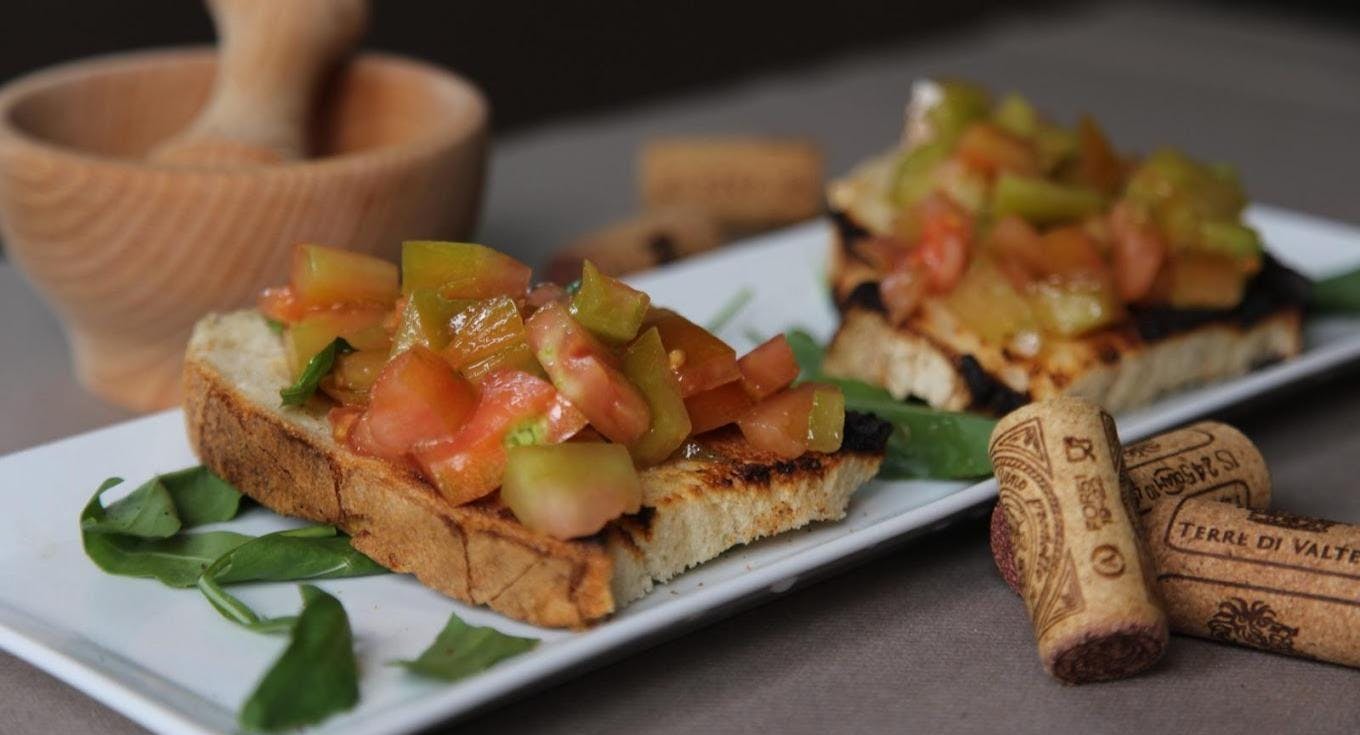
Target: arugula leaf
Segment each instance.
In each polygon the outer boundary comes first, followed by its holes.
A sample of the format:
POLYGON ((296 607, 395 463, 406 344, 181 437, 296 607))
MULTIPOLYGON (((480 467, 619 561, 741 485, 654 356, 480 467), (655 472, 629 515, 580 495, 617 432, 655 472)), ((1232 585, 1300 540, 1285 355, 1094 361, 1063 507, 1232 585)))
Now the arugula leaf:
POLYGON ((923 405, 898 400, 885 390, 859 381, 829 377, 820 372, 825 352, 808 333, 794 329, 785 334, 801 369, 799 381, 813 380, 838 385, 844 394, 846 409, 874 415, 893 424, 895 430, 889 441, 880 476, 889 479, 924 477, 940 479, 963 479, 981 477, 991 474, 991 466, 987 451, 989 439, 997 421, 981 415, 937 410, 923 405))
POLYGON ((1360 311, 1360 269, 1312 282, 1309 303, 1311 307, 1324 311, 1360 311))
POLYGON ((227 592, 207 574, 202 574, 197 581, 197 587, 213 607, 224 617, 251 631, 264 634, 288 633, 297 620, 297 616, 287 616, 272 618, 262 618, 251 608, 239 599, 227 592))
POLYGON ((153 578, 173 587, 191 587, 203 571, 218 558, 251 537, 224 531, 188 535, 175 533, 182 527, 172 495, 165 485, 154 480, 144 485, 126 498, 104 509, 100 500, 103 493, 123 482, 118 478, 111 478, 102 483, 80 515, 83 545, 88 557, 105 572, 125 576, 153 578))
POLYGON ((469 626, 454 613, 433 643, 416 659, 395 662, 416 674, 448 681, 456 681, 481 672, 500 661, 531 650, 539 644, 538 640, 507 635, 493 628, 469 626))
POLYGON ((714 315, 705 327, 709 332, 716 333, 720 331, 748 305, 755 295, 753 290, 748 287, 743 287, 726 302, 714 315))
POLYGON ((311 585, 301 585, 303 608, 292 628, 290 643, 278 660, 273 664, 244 703, 239 714, 239 722, 245 729, 273 731, 320 722, 335 713, 351 709, 358 702, 358 671, 353 649, 353 636, 344 608, 336 598, 311 585))
POLYGON ((123 482, 120 478, 111 478, 104 483, 82 512, 81 519, 82 531, 122 534, 142 538, 168 538, 182 529, 232 519, 239 510, 241 493, 202 466, 156 476, 128 495, 105 508, 98 501, 103 492, 123 482))
POLYGON ((291 385, 280 390, 281 405, 286 407, 303 405, 315 392, 321 380, 332 371, 337 357, 355 350, 345 339, 338 337, 311 358, 295 382, 291 385))
POLYGON ((183 528, 191 528, 210 523, 223 522, 233 519, 240 511, 242 493, 203 465, 160 475, 152 481, 162 483, 172 498, 183 528))

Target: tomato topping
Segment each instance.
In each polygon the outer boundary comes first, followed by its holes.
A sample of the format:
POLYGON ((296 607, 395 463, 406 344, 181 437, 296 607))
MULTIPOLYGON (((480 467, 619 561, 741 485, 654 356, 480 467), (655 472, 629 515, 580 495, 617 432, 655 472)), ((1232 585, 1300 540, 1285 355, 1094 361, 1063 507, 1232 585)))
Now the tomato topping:
POLYGON ((971 220, 966 213, 946 197, 933 195, 922 201, 919 210, 921 233, 920 240, 914 255, 925 275, 931 290, 938 292, 946 292, 956 284, 966 268, 970 241, 972 236, 971 220))
POLYGON ((1000 171, 1010 171, 1023 174, 1038 173, 1039 167, 1036 152, 1029 143, 1006 132, 996 125, 985 122, 977 122, 967 128, 957 143, 956 154, 968 167, 992 176, 1000 171))
POLYGON ((669 363, 669 358, 656 328, 652 326, 629 347, 624 354, 622 369, 629 381, 640 390, 651 412, 651 422, 645 434, 628 448, 634 459, 641 467, 661 463, 678 448, 690 434, 692 427, 681 392, 679 382, 669 363))
POLYGON ((382 310, 353 308, 325 310, 312 312, 289 328, 284 337, 286 359, 291 373, 295 377, 300 374, 310 359, 338 338, 344 338, 355 350, 369 350, 384 351, 390 348, 390 337, 382 325, 387 313, 382 310))
POLYGON ((403 297, 393 339, 393 354, 399 353, 413 345, 420 345, 436 351, 442 350, 450 341, 449 321, 454 315, 475 302, 464 299, 446 299, 434 289, 415 289, 403 297))
POLYGON ((916 312, 925 295, 928 285, 919 265, 914 261, 903 261, 882 277, 879 286, 879 293, 889 320, 894 325, 900 325, 916 312))
POLYGON ((418 443, 452 439, 473 411, 478 401, 476 387, 452 370, 440 356, 426 348, 414 346, 391 360, 381 372, 370 391, 370 406, 364 418, 371 445, 364 448, 371 453, 390 459, 403 459, 418 443))
POLYGON ((1050 230, 1042 236, 1044 257, 1044 268, 1041 274, 1051 276, 1074 276, 1080 274, 1093 274, 1102 278, 1107 274, 1107 267, 1095 243, 1089 235, 1081 226, 1073 225, 1050 230))
POLYGON ((672 364, 680 383, 682 395, 688 397, 741 378, 735 351, 723 341, 706 330, 672 311, 665 309, 652 309, 643 323, 647 326, 656 326, 665 347, 672 358, 672 364))
POLYGON ((750 409, 737 423, 745 437, 755 448, 770 452, 783 459, 792 459, 808 451, 834 452, 840 448, 845 417, 843 396, 840 390, 833 386, 806 383, 773 395, 750 409))
POLYGON ((344 250, 304 244, 295 247, 290 278, 291 290, 298 303, 305 309, 320 308, 338 305, 372 304, 390 307, 399 295, 397 267, 385 260, 344 250))
POLYGON ((800 369, 792 349, 784 335, 780 334, 756 347, 738 361, 744 387, 751 396, 757 400, 764 398, 790 385, 798 376, 800 369))
POLYGON ((627 450, 618 444, 573 442, 559 445, 513 447, 509 450, 501 498, 517 519, 529 529, 562 539, 568 539, 592 535, 600 531, 606 523, 626 513, 636 513, 641 507, 641 485, 627 450))
POLYGON ((536 356, 556 387, 582 412, 599 432, 612 441, 627 445, 636 441, 648 430, 651 419, 647 401, 618 369, 615 356, 586 329, 572 318, 565 307, 557 303, 550 303, 533 314, 526 323, 528 341, 536 356))
POLYGON ((1109 217, 1109 224, 1113 239, 1113 274, 1120 298, 1128 302, 1139 301, 1148 295, 1166 257, 1168 247, 1153 225, 1144 217, 1139 217, 1134 204, 1123 200, 1113 208, 1109 217))
POLYGON ((337 444, 347 444, 353 429, 363 413, 363 409, 355 406, 334 406, 328 412, 328 419, 332 428, 332 437, 337 444))
POLYGON ((1234 307, 1241 302, 1250 270, 1233 258, 1195 253, 1178 253, 1167 262, 1165 290, 1157 300, 1176 308, 1226 309, 1234 307))
POLYGON ((551 302, 569 303, 571 298, 564 287, 556 283, 546 282, 535 285, 528 293, 525 298, 525 304, 528 310, 533 311, 551 302))
POLYGON ((570 311, 574 318, 598 337, 613 344, 627 342, 636 336, 649 307, 650 299, 647 295, 630 287, 618 280, 602 273, 588 260, 583 263, 580 286, 571 301, 570 311))
POLYGON ((685 406, 690 419, 693 434, 700 434, 735 422, 755 404, 741 381, 734 381, 694 395, 685 399, 685 406))
POLYGON ((1108 139, 1095 121, 1089 116, 1083 116, 1079 122, 1077 131, 1078 143, 1076 174, 1078 180, 1095 189, 1108 195, 1115 194, 1122 185, 1124 164, 1112 147, 1108 139))
POLYGON ((265 288, 258 299, 258 309, 265 316, 270 319, 287 324, 291 324, 305 317, 306 311, 289 286, 265 288))
POLYGON ((430 241, 410 241, 403 244, 401 272, 403 294, 422 288, 436 289, 447 298, 484 299, 499 296, 522 297, 528 288, 531 272, 529 267, 509 256, 479 244, 430 241))
POLYGON ((466 377, 477 382, 490 373, 505 369, 516 369, 537 374, 541 374, 528 343, 526 327, 514 299, 504 296, 472 302, 450 318, 449 323, 450 340, 443 353, 446 359, 466 377))
POLYGON ((364 350, 338 355, 332 373, 321 382, 321 389, 340 403, 347 405, 363 405, 367 403, 369 391, 388 360, 388 352, 381 350, 364 350))
POLYGON ((1068 277, 1053 277, 1031 283, 1027 289, 1034 314, 1039 324, 1045 331, 1062 336, 1077 336, 1112 324, 1123 318, 1125 312, 1117 297, 1112 283, 1095 275, 1079 273, 1068 277))
POLYGON ((481 385, 481 397, 473 414, 451 440, 420 444, 413 450, 417 463, 443 496, 454 504, 462 504, 487 495, 501 485, 505 467, 507 446, 560 443, 580 431, 586 424, 586 418, 545 380, 521 371, 506 370, 491 374, 481 385))

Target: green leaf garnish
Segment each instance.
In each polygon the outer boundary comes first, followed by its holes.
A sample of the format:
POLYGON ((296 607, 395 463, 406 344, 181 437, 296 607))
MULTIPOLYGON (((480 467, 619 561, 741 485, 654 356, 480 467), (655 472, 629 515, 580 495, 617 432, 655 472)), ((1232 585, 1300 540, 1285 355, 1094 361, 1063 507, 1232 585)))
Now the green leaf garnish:
POLYGON ((989 440, 996 421, 988 417, 962 412, 941 411, 922 405, 898 400, 881 388, 860 381, 829 377, 821 372, 825 352, 808 333, 794 329, 785 334, 801 369, 799 380, 831 383, 840 387, 845 397, 845 409, 874 415, 894 425, 894 434, 890 437, 880 476, 886 479, 926 478, 945 479, 967 479, 987 476, 992 472, 987 450, 989 440))
POLYGON ((493 628, 469 626, 454 613, 432 644, 416 659, 396 663, 419 675, 449 681, 457 681, 485 670, 500 661, 527 652, 539 644, 538 640, 507 635, 493 628))
POLYGON ((748 305, 754 297, 754 291, 748 287, 744 287, 732 296, 714 315, 705 327, 709 332, 716 333, 720 331, 748 305))
POLYGON ((279 320, 267 317, 263 317, 267 326, 271 332, 277 335, 282 335, 286 329, 287 325, 283 322, 279 320))
POLYGON ((351 709, 358 702, 358 674, 350 625, 343 607, 336 598, 311 585, 302 585, 301 590, 304 606, 291 630, 291 640, 285 651, 266 673, 241 708, 238 721, 245 729, 273 731, 320 722, 335 713, 351 709))
POLYGON ((303 405, 315 392, 321 380, 333 369, 337 357, 355 350, 344 338, 337 338, 311 358, 295 382, 291 385, 280 390, 281 405, 286 407, 303 405))
POLYGON ((1309 302, 1310 306, 1321 311, 1352 312, 1360 311, 1360 268, 1353 271, 1314 281, 1311 288, 1309 302))

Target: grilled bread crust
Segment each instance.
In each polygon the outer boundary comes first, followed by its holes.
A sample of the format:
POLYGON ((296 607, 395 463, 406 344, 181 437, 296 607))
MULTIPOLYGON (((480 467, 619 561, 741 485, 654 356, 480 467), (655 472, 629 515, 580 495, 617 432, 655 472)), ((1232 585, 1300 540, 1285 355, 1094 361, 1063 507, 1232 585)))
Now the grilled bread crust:
POLYGON ((333 440, 323 407, 280 408, 277 390, 289 381, 281 341, 254 311, 206 316, 196 327, 187 351, 185 371, 185 413, 190 441, 203 463, 266 507, 282 514, 337 526, 350 535, 354 546, 393 571, 413 573, 425 585, 464 602, 484 604, 510 617, 543 626, 581 628, 598 621, 665 580, 730 548, 816 521, 843 518, 851 492, 877 472, 886 435, 877 425, 848 440, 842 451, 830 455, 811 453, 787 463, 749 448, 735 432, 706 434, 704 458, 674 460, 642 472, 643 512, 616 521, 595 537, 565 542, 533 532, 518 523, 494 497, 463 506, 451 506, 417 475, 381 460, 355 454, 333 440))

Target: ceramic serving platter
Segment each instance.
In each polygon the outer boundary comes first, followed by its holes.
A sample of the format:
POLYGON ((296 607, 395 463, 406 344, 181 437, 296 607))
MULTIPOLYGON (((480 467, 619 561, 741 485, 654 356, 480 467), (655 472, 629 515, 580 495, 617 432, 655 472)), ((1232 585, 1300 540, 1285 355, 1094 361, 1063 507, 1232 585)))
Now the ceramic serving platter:
MULTIPOLYGON (((109 475, 128 478, 128 488, 157 473, 196 464, 184 437, 181 414, 173 410, 0 458, 0 489, 9 495, 6 514, 0 515, 0 645, 155 731, 179 733, 234 732, 236 709, 286 644, 283 638, 250 633, 221 619, 195 591, 167 589, 156 582, 105 575, 86 560, 79 541, 76 516, 95 488, 109 475)), ((777 595, 833 563, 859 557, 914 532, 928 531, 996 494, 994 482, 874 482, 858 491, 846 520, 801 530, 735 550, 678 578, 589 632, 540 630, 442 597, 403 575, 320 582, 343 602, 352 622, 362 677, 360 706, 315 728, 316 733, 402 733, 460 715, 703 622, 766 596, 777 595), (432 640, 452 611, 473 623, 544 640, 539 648, 451 686, 418 679, 388 662, 415 656, 432 640)), ((828 224, 814 221, 633 279, 659 303, 673 306, 697 321, 707 321, 735 295, 749 289, 751 301, 721 332, 740 351, 786 327, 800 326, 825 339, 835 326, 823 285, 828 224)), ((1235 380, 1179 394, 1119 418, 1122 438, 1138 438, 1360 357, 1360 319, 1311 320, 1303 356, 1235 380)), ((1360 229, 1259 206, 1250 213, 1278 257, 1312 277, 1360 266, 1360 229)), ((299 606, 295 585, 239 587, 242 598, 264 613, 289 613, 299 606)), ((289 526, 291 522, 255 508, 235 523, 255 534, 289 526)))

